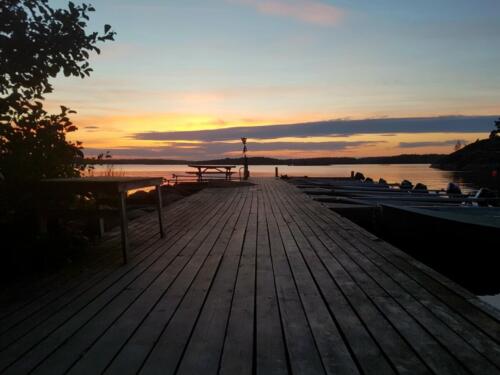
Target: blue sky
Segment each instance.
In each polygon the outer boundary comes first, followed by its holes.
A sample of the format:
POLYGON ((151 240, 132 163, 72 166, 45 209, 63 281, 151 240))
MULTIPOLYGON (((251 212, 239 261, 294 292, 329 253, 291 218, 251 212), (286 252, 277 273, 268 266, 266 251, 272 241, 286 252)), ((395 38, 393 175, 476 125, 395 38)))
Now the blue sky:
MULTIPOLYGON (((86 80, 59 78, 55 81, 55 93, 47 97, 52 105, 65 104, 79 111, 75 121, 81 128, 75 135, 91 150, 110 149, 116 155, 145 156, 149 149, 170 149, 167 157, 176 157, 172 142, 184 140, 139 139, 138 133, 190 131, 281 124, 291 124, 336 119, 427 117, 452 115, 487 116, 500 114, 500 22, 500 2, 491 0, 389 1, 243 0, 166 1, 96 0, 90 28, 100 28, 108 22, 117 33, 116 42, 103 45, 103 54, 92 58, 94 75, 86 80)), ((418 130, 395 134, 390 142, 382 142, 383 129, 346 136, 333 135, 290 137, 249 141, 274 143, 287 142, 296 144, 288 151, 306 156, 367 155, 386 155, 404 152, 450 152, 453 139, 470 141, 488 134, 481 119, 465 132, 423 132, 418 130), (331 151, 325 146, 311 147, 311 142, 332 143, 331 151), (336 147, 340 142, 356 142, 343 149, 336 147), (412 144, 418 147, 400 147, 401 144, 412 144)), ((258 146, 259 155, 287 156, 287 150, 258 146)), ((233 155, 226 144, 218 149, 215 143, 207 157, 233 155)), ((64 1, 51 1, 55 5, 63 5, 64 1)))

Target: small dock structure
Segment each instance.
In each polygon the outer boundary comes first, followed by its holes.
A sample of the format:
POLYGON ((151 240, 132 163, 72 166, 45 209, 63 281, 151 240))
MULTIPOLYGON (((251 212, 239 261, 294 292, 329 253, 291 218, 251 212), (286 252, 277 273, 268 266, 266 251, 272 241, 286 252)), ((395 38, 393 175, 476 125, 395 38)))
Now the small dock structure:
POLYGON ((500 313, 455 283, 315 201, 287 182, 271 178, 250 180, 255 185, 230 188, 209 188, 175 203, 165 210, 165 236, 159 238, 156 214, 150 213, 130 222, 129 237, 131 244, 128 264, 122 265, 119 231, 113 232, 99 245, 104 250, 77 275, 59 274, 0 296, 0 373, 15 374, 372 374, 500 374, 500 313))

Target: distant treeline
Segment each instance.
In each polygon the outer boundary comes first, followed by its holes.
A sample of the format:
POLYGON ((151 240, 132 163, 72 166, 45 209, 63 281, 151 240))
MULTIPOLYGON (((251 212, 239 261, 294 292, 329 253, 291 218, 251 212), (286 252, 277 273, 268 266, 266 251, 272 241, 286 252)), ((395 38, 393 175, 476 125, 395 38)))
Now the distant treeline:
MULTIPOLYGON (((430 164, 434 163, 446 155, 438 154, 427 154, 423 155, 407 154, 393 156, 369 157, 354 158, 352 157, 331 157, 313 158, 291 159, 281 159, 265 157, 249 157, 248 161, 250 165, 299 165, 303 166, 320 165, 345 164, 430 164)), ((160 165, 174 165, 197 164, 211 164, 215 165, 222 164, 234 164, 239 165, 243 164, 243 158, 223 158, 225 159, 203 160, 188 160, 166 159, 109 159, 103 160, 85 159, 83 163, 90 164, 114 164, 118 165, 127 164, 160 165)))

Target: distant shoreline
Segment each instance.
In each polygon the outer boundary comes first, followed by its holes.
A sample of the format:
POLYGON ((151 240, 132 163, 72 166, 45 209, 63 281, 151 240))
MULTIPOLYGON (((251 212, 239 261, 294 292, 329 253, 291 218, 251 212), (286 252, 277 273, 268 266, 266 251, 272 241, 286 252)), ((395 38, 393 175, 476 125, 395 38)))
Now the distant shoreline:
MULTIPOLYGON (((439 154, 413 155, 405 155, 355 158, 345 157, 304 158, 290 159, 282 159, 263 157, 251 157, 247 159, 250 165, 285 165, 308 166, 317 166, 351 164, 432 164, 436 162, 445 155, 439 154)), ((81 163, 92 165, 122 165, 126 164, 147 165, 175 165, 198 164, 213 164, 217 165, 228 164, 235 164, 239 165, 243 164, 243 158, 224 158, 226 159, 202 160, 187 160, 165 159, 108 159, 104 160, 84 159, 81 163)))

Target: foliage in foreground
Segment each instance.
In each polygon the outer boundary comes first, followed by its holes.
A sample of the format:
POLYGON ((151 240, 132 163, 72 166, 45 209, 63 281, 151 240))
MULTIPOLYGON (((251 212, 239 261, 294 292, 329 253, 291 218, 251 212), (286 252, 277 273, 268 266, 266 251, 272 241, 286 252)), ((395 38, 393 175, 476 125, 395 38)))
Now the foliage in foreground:
POLYGON ((2 0, 0 7, 0 170, 7 182, 31 181, 49 177, 67 177, 80 175, 81 167, 74 164, 74 160, 82 157, 81 143, 67 141, 66 134, 78 130, 68 117, 73 111, 63 106, 59 114, 49 114, 43 107, 44 96, 54 90, 49 79, 56 77, 61 71, 66 76, 87 77, 92 72, 88 60, 92 52, 100 53, 97 43, 113 40, 115 34, 109 25, 104 25, 104 33, 86 31, 89 14, 94 11, 93 7, 86 4, 76 5, 70 1, 67 8, 55 9, 49 5, 48 0, 2 0))
POLYGON ((91 54, 100 52, 97 44, 114 39, 114 33, 109 25, 105 25, 103 33, 87 31, 87 23, 94 8, 86 4, 76 5, 70 1, 66 8, 55 8, 46 0, 0 0, 0 236, 2 240, 2 265, 0 273, 5 276, 29 269, 30 264, 36 267, 41 264, 41 257, 50 258, 50 251, 67 254, 69 249, 85 242, 85 238, 79 237, 75 226, 63 224, 57 230, 58 238, 43 238, 37 235, 36 195, 37 191, 36 182, 42 178, 79 176, 83 169, 82 165, 75 164, 75 159, 82 160, 82 143, 68 141, 67 134, 76 131, 77 127, 71 122, 69 115, 75 112, 62 105, 60 113, 50 114, 44 107, 45 95, 53 91, 50 80, 62 72, 66 77, 72 76, 84 78, 90 75, 92 70, 88 61, 91 54))

